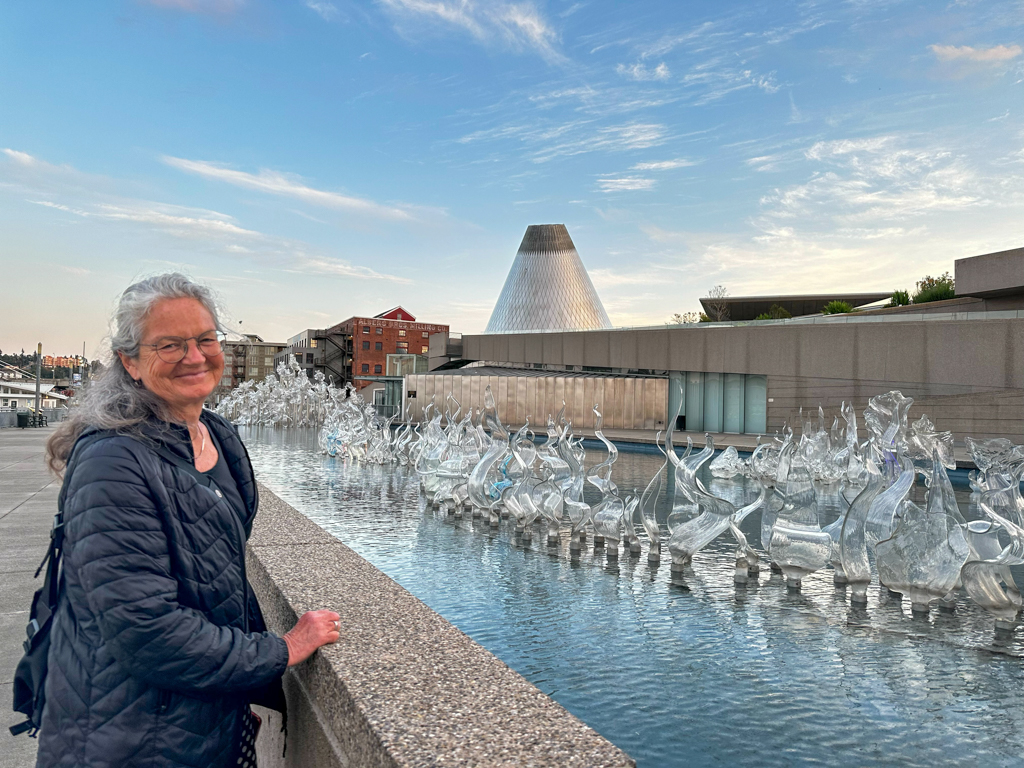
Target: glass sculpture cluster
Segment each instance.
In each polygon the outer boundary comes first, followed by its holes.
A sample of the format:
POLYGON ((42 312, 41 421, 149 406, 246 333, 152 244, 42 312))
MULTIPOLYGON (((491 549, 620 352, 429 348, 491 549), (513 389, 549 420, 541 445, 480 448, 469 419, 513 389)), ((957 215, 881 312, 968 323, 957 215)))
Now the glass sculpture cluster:
POLYGON ((392 429, 397 416, 381 418, 374 407, 366 402, 349 384, 341 389, 326 381, 322 372, 317 371, 311 381, 292 357, 288 363, 279 364, 276 375, 270 375, 262 382, 246 381, 230 392, 215 410, 237 425, 280 427, 319 427, 319 446, 325 454, 380 464, 409 464, 411 447, 419 440, 418 428, 408 423, 402 425, 400 429, 392 429))
POLYGON ((656 439, 665 460, 642 494, 621 492, 611 477, 619 451, 603 434, 600 407, 595 405, 596 435, 608 451, 604 460, 585 469, 585 449, 562 412, 546 419, 546 439, 539 440, 528 423, 512 435, 499 420, 489 387, 483 411, 464 413, 450 396, 442 429, 442 413, 432 406, 420 439, 405 451, 418 474, 423 494, 433 506, 455 516, 485 517, 496 528, 503 517, 513 519, 516 536, 527 542, 538 524, 552 547, 568 536, 570 556, 577 556, 589 535, 609 559, 641 554, 644 534, 652 564, 669 555, 673 575, 681 577, 697 553, 723 534, 735 541, 735 582, 757 578, 763 558, 784 575, 789 588, 798 589, 806 576, 829 566, 854 605, 867 603, 867 590, 873 579, 890 591, 909 598, 914 612, 927 612, 933 603, 950 609, 960 588, 994 617, 998 629, 1013 629, 1023 601, 1008 568, 1024 563, 1024 502, 1020 493, 1024 448, 1005 440, 967 440, 966 445, 978 468, 969 478, 985 519, 965 522, 946 471, 955 468, 952 433, 938 431, 926 415, 907 423, 912 400, 895 391, 873 397, 863 414, 864 440, 853 407, 845 404, 828 430, 822 408, 815 417, 801 418, 799 437, 788 427, 743 459, 732 446, 717 454, 711 437, 699 451, 688 438, 685 450, 677 451, 671 430, 656 439), (710 492, 697 475, 706 463, 713 477, 747 476, 760 490, 750 503, 739 506, 710 492), (660 523, 655 509, 668 463, 673 464, 674 501, 665 524, 660 523), (819 524, 818 492, 827 487, 840 499, 840 516, 825 528, 819 524), (760 510, 762 553, 752 547, 739 527, 747 516, 760 510), (909 498, 919 476, 926 487, 923 506, 909 498), (584 498, 585 484, 597 489, 589 504, 584 498))

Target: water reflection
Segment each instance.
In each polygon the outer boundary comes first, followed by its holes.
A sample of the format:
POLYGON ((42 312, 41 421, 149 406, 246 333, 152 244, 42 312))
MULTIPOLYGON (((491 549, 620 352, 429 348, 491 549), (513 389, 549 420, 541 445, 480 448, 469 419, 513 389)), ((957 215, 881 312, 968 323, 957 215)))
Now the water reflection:
MULTIPOLYGON (((1017 636, 994 636, 991 619, 963 598, 952 615, 933 610, 925 620, 912 617, 909 604, 871 588, 866 607, 852 608, 826 569, 805 579, 801 593, 787 592, 783 578, 763 566, 760 577, 739 588, 733 584, 734 543, 725 535, 694 557, 692 565, 679 575, 623 552, 612 562, 591 541, 570 558, 567 537, 553 550, 538 529, 530 543, 517 541, 507 520, 496 531, 480 520, 454 518, 429 511, 418 496, 414 474, 408 468, 365 466, 318 456, 315 436, 298 431, 247 431, 244 436, 261 480, 574 713, 634 756, 641 766, 803 765, 924 766, 963 764, 1018 765, 1024 750, 1024 650, 1017 636)), ((658 455, 621 453, 614 480, 623 488, 643 488, 662 460, 658 455)), ((751 482, 706 479, 716 493, 736 504, 747 503, 758 491, 751 482)), ((760 547, 760 516, 754 513, 740 526, 752 545, 760 547)), ((667 482, 656 506, 662 523, 670 510, 672 482, 667 482)), ((838 499, 831 506, 825 496, 821 522, 826 525, 837 513, 838 499)), ((957 494, 968 519, 978 515, 967 495, 957 494)), ((603 457, 590 450, 587 464, 603 457)))

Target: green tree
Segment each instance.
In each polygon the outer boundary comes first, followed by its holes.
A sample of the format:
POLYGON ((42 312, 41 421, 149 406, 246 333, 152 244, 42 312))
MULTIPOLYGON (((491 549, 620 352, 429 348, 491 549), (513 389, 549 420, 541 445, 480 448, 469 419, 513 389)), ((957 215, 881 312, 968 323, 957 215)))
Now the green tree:
POLYGON ((938 277, 925 276, 922 280, 917 283, 917 290, 912 299, 912 303, 918 304, 955 298, 955 288, 954 279, 948 271, 938 277))
POLYGON ((791 318, 791 313, 784 308, 777 304, 772 304, 768 311, 757 316, 754 320, 767 320, 786 319, 791 318))
POLYGON ((834 300, 826 304, 821 313, 826 315, 848 313, 853 311, 853 307, 847 302, 839 300, 834 300))
POLYGON ((897 290, 892 293, 888 306, 890 307, 905 306, 911 304, 911 299, 909 294, 907 291, 897 290))

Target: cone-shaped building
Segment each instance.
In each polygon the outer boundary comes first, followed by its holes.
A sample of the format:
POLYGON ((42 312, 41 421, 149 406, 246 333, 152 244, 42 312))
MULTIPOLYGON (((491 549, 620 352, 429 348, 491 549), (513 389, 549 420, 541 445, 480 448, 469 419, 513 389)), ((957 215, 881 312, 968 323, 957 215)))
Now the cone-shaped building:
POLYGON ((564 225, 529 225, 486 328, 486 334, 540 331, 593 330, 610 328, 611 324, 598 295, 564 225))

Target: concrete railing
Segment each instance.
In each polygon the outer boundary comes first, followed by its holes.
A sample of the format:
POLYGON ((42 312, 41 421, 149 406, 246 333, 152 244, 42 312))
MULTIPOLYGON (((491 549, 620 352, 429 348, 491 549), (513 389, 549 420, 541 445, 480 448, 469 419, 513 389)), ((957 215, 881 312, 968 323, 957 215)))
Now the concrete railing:
POLYGON ((304 611, 325 608, 336 610, 342 617, 341 639, 287 672, 284 681, 288 704, 287 751, 283 753, 280 715, 266 712, 258 744, 260 768, 360 766, 577 766, 590 768, 634 766, 633 760, 334 537, 261 486, 261 503, 247 555, 249 577, 272 631, 287 631, 304 611))

